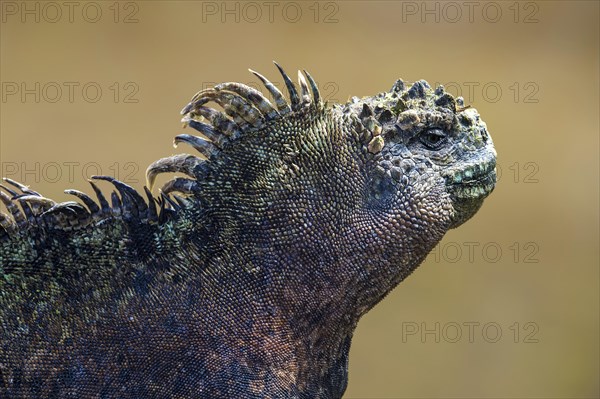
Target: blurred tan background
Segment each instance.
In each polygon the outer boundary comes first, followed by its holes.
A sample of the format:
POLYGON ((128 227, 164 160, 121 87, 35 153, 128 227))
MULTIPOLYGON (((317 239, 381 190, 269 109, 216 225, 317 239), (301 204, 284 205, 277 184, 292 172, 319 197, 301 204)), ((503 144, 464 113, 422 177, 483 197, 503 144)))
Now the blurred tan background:
POLYGON ((0 174, 22 181, 55 200, 66 200, 65 187, 88 190, 85 175, 112 174, 140 189, 144 182, 144 170, 150 162, 178 151, 171 147, 172 137, 181 132, 179 111, 196 91, 213 83, 227 81, 257 83, 247 71, 248 66, 281 83, 271 60, 277 60, 292 76, 299 67, 311 71, 329 100, 346 101, 351 95, 365 96, 389 89, 397 78, 443 83, 479 110, 490 129, 499 155, 500 180, 496 190, 473 220, 449 234, 425 263, 364 319, 357 329, 351 353, 348 398, 595 398, 599 396, 599 221, 598 217, 599 145, 599 2, 424 2, 359 1, 345 2, 205 2, 185 1, 91 2, 43 2, 1 1, 0 78, 2 85, 0 140, 0 174))

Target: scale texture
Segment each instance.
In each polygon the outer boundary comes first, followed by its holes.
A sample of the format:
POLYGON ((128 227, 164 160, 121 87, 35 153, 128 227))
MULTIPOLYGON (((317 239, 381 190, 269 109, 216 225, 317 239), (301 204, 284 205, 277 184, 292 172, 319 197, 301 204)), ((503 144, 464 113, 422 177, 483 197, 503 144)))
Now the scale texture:
POLYGON ((94 176, 91 195, 68 189, 77 201, 57 203, 15 181, 5 179, 0 195, 7 212, 0 215, 0 398, 341 398, 347 386, 348 352, 358 320, 415 269, 450 228, 456 228, 475 214, 496 183, 496 155, 489 132, 477 112, 441 88, 432 89, 424 80, 408 86, 398 79, 390 91, 332 106, 323 103, 313 77, 303 71, 296 85, 279 66, 288 97, 262 75, 251 71, 264 85, 268 95, 241 83, 223 83, 197 93, 182 111, 184 124, 201 135, 180 134, 174 142, 189 145, 197 155, 179 154, 156 161, 147 169, 148 185, 142 193, 108 176, 94 176), (156 195, 151 194, 157 174, 178 173, 156 195), (115 191, 102 194, 111 185, 115 191))

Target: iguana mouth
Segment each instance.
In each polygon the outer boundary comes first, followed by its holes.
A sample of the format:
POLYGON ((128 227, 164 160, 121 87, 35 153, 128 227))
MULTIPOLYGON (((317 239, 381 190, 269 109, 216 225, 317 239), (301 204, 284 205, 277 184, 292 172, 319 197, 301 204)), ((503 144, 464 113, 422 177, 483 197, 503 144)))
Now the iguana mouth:
POLYGON ((448 189, 453 196, 458 199, 463 199, 467 198, 471 199, 480 198, 484 198, 492 192, 495 186, 496 180, 496 163, 495 156, 490 155, 488 159, 478 163, 468 164, 464 167, 460 169, 455 169, 451 171, 445 176, 448 189))
POLYGON ((492 192, 495 186, 496 180, 496 171, 494 170, 488 173, 469 180, 464 180, 460 183, 456 183, 451 185, 452 194, 458 198, 484 198, 492 192))

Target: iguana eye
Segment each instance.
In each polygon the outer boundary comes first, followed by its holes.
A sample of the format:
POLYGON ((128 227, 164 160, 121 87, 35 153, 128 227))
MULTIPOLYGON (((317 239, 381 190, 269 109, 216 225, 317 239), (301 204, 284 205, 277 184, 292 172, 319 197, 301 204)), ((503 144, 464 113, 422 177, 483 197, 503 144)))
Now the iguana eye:
POLYGON ((442 130, 437 128, 433 128, 423 132, 420 136, 420 140, 427 148, 432 150, 436 150, 440 149, 442 145, 446 142, 446 133, 442 130))

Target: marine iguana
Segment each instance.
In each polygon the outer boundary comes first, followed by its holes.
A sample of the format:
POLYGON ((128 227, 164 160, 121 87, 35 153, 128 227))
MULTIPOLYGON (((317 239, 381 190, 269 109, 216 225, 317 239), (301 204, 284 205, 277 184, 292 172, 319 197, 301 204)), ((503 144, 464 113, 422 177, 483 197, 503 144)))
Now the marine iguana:
POLYGON ((97 199, 75 190, 65 191, 82 201, 57 203, 14 181, 6 179, 0 197, 10 215, 0 215, 0 398, 340 398, 346 390, 348 355, 352 334, 360 318, 409 275, 448 231, 472 217, 495 186, 495 152, 489 132, 476 111, 439 87, 432 89, 423 79, 409 86, 398 79, 390 91, 332 106, 324 104, 311 74, 298 72, 298 85, 277 65, 287 89, 289 100, 264 75, 251 71, 264 84, 273 101, 254 88, 238 83, 223 83, 197 93, 182 112, 184 124, 199 131, 202 137, 180 133, 174 142, 189 144, 202 155, 177 154, 154 162, 147 170, 148 183, 143 196, 128 185, 108 176, 95 176, 114 185, 110 204, 94 181, 90 183, 97 199), (169 180, 156 198, 150 193, 157 174, 179 172, 186 176, 169 180), (206 104, 217 104, 223 111, 206 104))

